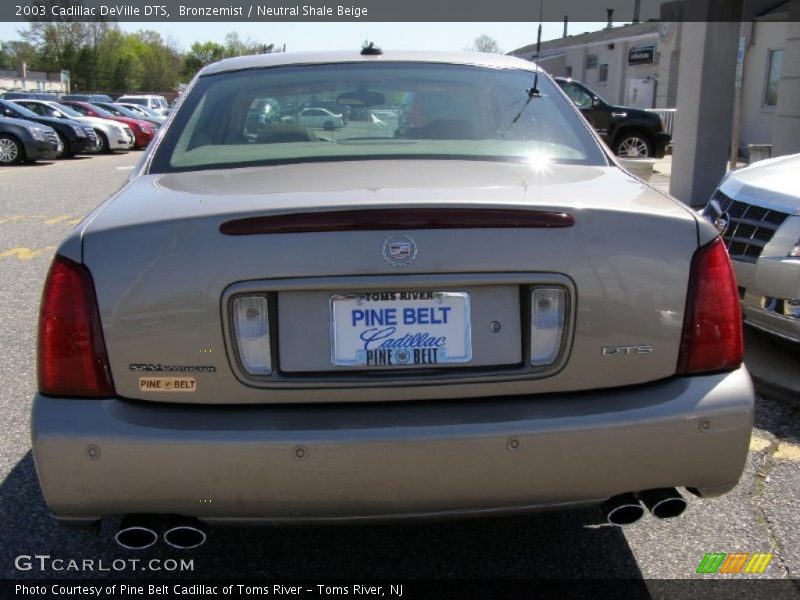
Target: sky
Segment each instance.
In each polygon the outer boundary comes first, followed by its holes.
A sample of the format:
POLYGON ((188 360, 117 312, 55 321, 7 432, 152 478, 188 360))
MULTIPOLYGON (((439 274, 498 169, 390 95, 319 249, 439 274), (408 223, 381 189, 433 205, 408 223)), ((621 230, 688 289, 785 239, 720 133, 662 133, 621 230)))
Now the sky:
MULTIPOLYGON (((157 30, 165 39, 174 40, 181 49, 187 49, 196 41, 214 41, 222 43, 226 34, 235 31, 244 39, 251 38, 263 43, 286 44, 287 51, 339 50, 360 48, 363 41, 368 39, 385 49, 451 50, 459 51, 470 45, 477 36, 486 34, 495 39, 505 53, 535 41, 538 23, 382 23, 370 22, 322 23, 306 22, 272 23, 256 22, 178 23, 174 22, 154 23, 127 22, 119 24, 124 31, 144 29, 157 30)), ((0 41, 19 40, 18 30, 25 25, 21 23, 0 22, 0 41)), ((568 32, 572 35, 605 27, 605 22, 570 23, 568 32)), ((545 22, 543 26, 543 40, 561 37, 563 22, 545 22)))

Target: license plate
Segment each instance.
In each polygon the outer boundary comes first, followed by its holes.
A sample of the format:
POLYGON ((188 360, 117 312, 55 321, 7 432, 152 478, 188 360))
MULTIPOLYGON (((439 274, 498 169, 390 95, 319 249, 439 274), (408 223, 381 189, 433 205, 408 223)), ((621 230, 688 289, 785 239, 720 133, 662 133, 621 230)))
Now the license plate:
POLYGON ((472 354, 471 342, 469 294, 465 292, 440 292, 423 290, 367 293, 331 296, 332 365, 337 366, 358 366, 383 368, 421 366, 469 362, 472 354))

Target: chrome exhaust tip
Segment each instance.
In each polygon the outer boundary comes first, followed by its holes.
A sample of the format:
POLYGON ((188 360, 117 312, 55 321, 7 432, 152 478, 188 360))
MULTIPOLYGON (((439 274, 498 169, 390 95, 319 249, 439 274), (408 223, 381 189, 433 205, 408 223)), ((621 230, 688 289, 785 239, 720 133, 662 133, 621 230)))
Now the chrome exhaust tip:
POLYGON ((620 526, 629 525, 639 520, 644 514, 644 509, 635 495, 631 493, 625 493, 611 498, 605 501, 600 507, 607 522, 613 525, 620 526))
POLYGON ((199 521, 195 519, 179 519, 168 525, 163 534, 164 542, 170 547, 183 550, 187 550, 196 548, 204 544, 207 538, 204 525, 199 521))
POLYGON ((152 517, 130 515, 123 518, 119 528, 114 537, 117 544, 121 547, 128 550, 141 550, 154 546, 158 539, 158 535, 156 531, 152 517))
POLYGON ((687 502, 675 488, 661 488, 643 491, 639 493, 638 496, 650 512, 654 516, 660 519, 673 518, 677 517, 683 513, 687 506, 687 502))

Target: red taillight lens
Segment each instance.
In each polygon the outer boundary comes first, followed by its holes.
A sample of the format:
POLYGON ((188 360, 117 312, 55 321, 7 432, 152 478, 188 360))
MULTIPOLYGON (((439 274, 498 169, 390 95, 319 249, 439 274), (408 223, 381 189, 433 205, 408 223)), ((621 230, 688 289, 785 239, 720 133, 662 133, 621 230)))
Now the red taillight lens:
POLYGON ((678 374, 692 374, 736 369, 741 363, 743 358, 743 335, 737 283, 726 249, 721 239, 716 240, 695 251, 691 266, 687 304, 678 367, 678 374))
POLYGON ((114 395, 114 389, 102 334, 94 287, 90 273, 85 267, 61 256, 56 255, 45 284, 40 314, 38 348, 38 385, 40 393, 48 395, 84 397, 108 397, 114 395))

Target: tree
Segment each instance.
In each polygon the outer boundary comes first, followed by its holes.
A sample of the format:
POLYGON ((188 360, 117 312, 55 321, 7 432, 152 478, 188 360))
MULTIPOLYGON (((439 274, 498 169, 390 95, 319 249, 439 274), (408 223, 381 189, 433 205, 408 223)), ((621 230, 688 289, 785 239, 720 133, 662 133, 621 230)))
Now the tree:
POLYGON ((274 44, 264 44, 250 38, 242 40, 237 32, 231 32, 226 35, 225 40, 225 58, 248 55, 271 53, 275 51, 274 44))
POLYGON ((485 34, 482 34, 475 38, 472 45, 464 49, 470 51, 488 53, 503 53, 495 39, 485 34))
POLYGON ((22 41, 10 41, 0 43, 0 68, 18 69, 23 62, 26 63, 29 69, 35 69, 38 61, 38 57, 36 49, 32 44, 22 41))
MULTIPOLYGON (((159 33, 149 30, 141 30, 134 33, 124 33, 116 23, 95 21, 91 22, 66 21, 31 21, 20 33, 23 41, 13 41, 0 44, 0 67, 17 69, 24 61, 30 70, 60 71, 69 70, 72 90, 84 92, 96 91, 115 92, 160 92, 176 90, 181 83, 189 80, 203 66, 227 57, 277 51, 273 44, 262 43, 249 38, 244 40, 235 32, 227 34, 224 45, 210 41, 194 43, 188 52, 181 52, 174 40, 164 40, 159 33)), ((53 3, 59 0, 36 0, 53 3)))
POLYGON ((214 62, 224 58, 226 48, 218 43, 208 41, 204 43, 196 42, 191 46, 190 51, 184 56, 184 75, 188 78, 193 77, 195 73, 203 67, 214 62))

